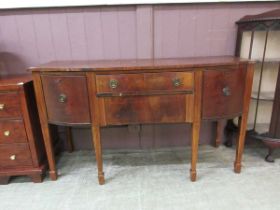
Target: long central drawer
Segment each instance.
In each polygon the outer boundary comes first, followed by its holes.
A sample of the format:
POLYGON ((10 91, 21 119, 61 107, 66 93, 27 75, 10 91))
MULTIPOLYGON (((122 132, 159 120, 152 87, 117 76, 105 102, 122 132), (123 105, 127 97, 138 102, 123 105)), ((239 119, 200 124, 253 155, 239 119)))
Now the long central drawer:
POLYGON ((194 79, 193 72, 162 72, 160 73, 156 73, 122 74, 100 75, 96 75, 97 90, 97 94, 100 96, 113 95, 117 93, 128 94, 151 93, 155 93, 161 91, 169 92, 188 91, 193 91, 193 83, 194 79))

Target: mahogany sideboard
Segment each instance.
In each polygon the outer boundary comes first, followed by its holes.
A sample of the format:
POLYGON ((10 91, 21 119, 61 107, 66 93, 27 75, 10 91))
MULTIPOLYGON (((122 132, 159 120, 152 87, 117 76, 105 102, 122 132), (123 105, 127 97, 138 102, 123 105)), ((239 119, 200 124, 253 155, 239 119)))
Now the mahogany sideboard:
POLYGON ((30 176, 33 182, 41 182, 45 171, 45 152, 39 118, 38 114, 33 86, 32 77, 31 75, 19 75, 15 76, 1 76, 0 79, 0 184, 7 184, 11 176, 25 175, 30 176))
MULTIPOLYGON (((196 167, 201 120, 209 120, 218 121, 222 119, 228 119, 239 116, 240 131, 234 167, 234 171, 239 173, 241 169, 241 163, 252 84, 253 72, 253 62, 233 57, 205 57, 200 58, 156 59, 85 61, 54 61, 31 69, 35 86, 36 97, 48 160, 51 180, 57 180, 57 174, 53 147, 49 128, 50 124, 71 126, 84 125, 91 126, 93 143, 97 162, 99 184, 104 184, 104 178, 100 137, 100 127, 112 125, 120 125, 154 123, 192 123, 192 149, 190 174, 192 182, 196 180, 196 167)), ((218 139, 221 135, 221 127, 218 122, 218 139)))

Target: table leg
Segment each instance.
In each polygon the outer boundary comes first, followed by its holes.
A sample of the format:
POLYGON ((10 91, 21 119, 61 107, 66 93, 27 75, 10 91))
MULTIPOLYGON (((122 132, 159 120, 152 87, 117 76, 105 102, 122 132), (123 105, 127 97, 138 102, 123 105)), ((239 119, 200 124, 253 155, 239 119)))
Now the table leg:
POLYGON ((241 172, 241 163, 245 140, 247 125, 247 120, 249 111, 249 107, 251 96, 252 85, 253 81, 254 66, 251 62, 247 67, 246 84, 244 93, 243 104, 242 116, 240 117, 238 122, 239 128, 239 134, 237 143, 236 148, 236 156, 234 164, 234 170, 237 174, 241 172))
POLYGON ((198 146, 200 130, 200 124, 199 122, 197 123, 193 123, 192 126, 192 139, 191 148, 192 146, 191 162, 190 177, 192 182, 196 181, 196 166, 198 154, 198 146))
POLYGON ((72 131, 71 127, 66 127, 66 135, 67 145, 68 151, 69 153, 73 152, 74 148, 72 135, 72 131))
POLYGON ((106 182, 105 181, 103 169, 102 153, 102 149, 100 139, 100 127, 98 126, 92 126, 92 131, 93 141, 95 152, 97 165, 98 171, 98 176, 99 184, 102 185, 106 182))
POLYGON ((223 130, 223 126, 222 126, 223 124, 221 120, 220 120, 216 122, 216 136, 215 143, 215 147, 219 147, 221 143, 222 136, 223 130))
POLYGON ((44 140, 45 148, 46 150, 49 167, 49 173, 51 180, 55 181, 56 179, 57 181, 57 173, 55 159, 54 151, 51 137, 50 133, 49 126, 48 124, 44 125, 41 125, 42 129, 43 136, 44 140))
POLYGON ((47 111, 45 105, 45 100, 42 87, 42 83, 40 75, 40 73, 38 72, 32 74, 33 76, 34 86, 36 97, 37 104, 39 115, 41 126, 43 137, 45 147, 49 166, 49 173, 50 177, 53 181, 57 179, 57 172, 56 170, 55 157, 52 142, 50 131, 50 128, 48 122, 48 118, 47 111))
POLYGON ((241 164, 242 156, 244 148, 245 139, 247 124, 247 116, 241 116, 243 117, 239 117, 238 121, 239 133, 237 142, 236 147, 236 158, 234 164, 234 170, 236 173, 240 173, 241 171, 241 164))

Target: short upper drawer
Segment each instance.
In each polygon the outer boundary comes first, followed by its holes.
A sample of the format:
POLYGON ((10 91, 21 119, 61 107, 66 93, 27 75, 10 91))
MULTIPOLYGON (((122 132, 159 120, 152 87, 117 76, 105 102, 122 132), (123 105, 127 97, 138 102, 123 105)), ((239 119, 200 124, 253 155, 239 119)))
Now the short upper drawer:
POLYGON ((67 76, 57 75, 42 75, 41 77, 42 81, 48 117, 50 122, 71 123, 90 123, 90 116, 88 99, 87 82, 86 77, 81 75, 71 75, 67 76))
POLYGON ((97 93, 110 93, 119 92, 117 93, 124 92, 137 92, 144 91, 145 86, 144 81, 144 74, 116 74, 111 75, 97 75, 96 78, 96 83, 97 93))
POLYGON ((172 91, 191 91, 193 88, 193 81, 194 79, 193 72, 163 72, 159 73, 152 73, 130 74, 106 75, 96 75, 97 91, 98 94, 123 93, 137 93, 141 92, 172 91))
POLYGON ((27 138, 24 125, 22 121, 20 120, 5 120, 1 121, 0 122, 0 144, 4 143, 5 144, 16 143, 20 143, 27 142, 27 138))
POLYGON ((20 117, 21 115, 21 110, 20 105, 19 96, 17 92, 0 92, 0 118, 5 118, 20 117))
POLYGON ((177 90, 192 90, 193 88, 194 79, 193 72, 165 72, 163 73, 150 73, 144 74, 145 78, 145 85, 147 90, 157 91, 157 90, 161 91, 162 90, 168 90, 172 91, 177 90))
POLYGON ((0 167, 5 167, 24 166, 31 166, 32 164, 32 160, 28 144, 3 144, 5 145, 0 145, 0 167))

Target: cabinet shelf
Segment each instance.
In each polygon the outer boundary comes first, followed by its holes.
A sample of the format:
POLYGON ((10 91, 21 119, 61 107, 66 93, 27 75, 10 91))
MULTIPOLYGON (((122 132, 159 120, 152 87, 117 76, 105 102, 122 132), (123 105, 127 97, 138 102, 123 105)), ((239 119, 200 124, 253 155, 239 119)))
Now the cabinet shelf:
MULTIPOLYGON (((265 92, 261 92, 259 98, 259 100, 266 101, 273 101, 274 99, 275 92, 274 91, 268 92, 269 91, 265 92)), ((257 91, 253 91, 251 95, 251 99, 258 100, 258 95, 257 91)))
POLYGON ((253 131, 254 135, 260 135, 264 133, 267 133, 269 129, 270 125, 269 123, 258 123, 255 126, 255 128, 254 128, 254 124, 249 124, 248 123, 247 128, 249 132, 250 133, 252 133, 253 131))
MULTIPOLYGON (((266 59, 265 58, 264 63, 280 63, 280 59, 278 58, 272 58, 270 59, 266 59)), ((253 60, 258 64, 263 62, 262 59, 251 59, 253 60)))
POLYGON ((280 45, 280 9, 270 11, 255 15, 246 15, 237 22, 238 28, 236 51, 236 55, 237 55, 243 58, 249 58, 255 62, 255 72, 254 74, 250 108, 249 107, 248 136, 253 138, 262 140, 267 145, 270 150, 265 159, 266 160, 272 163, 273 159, 271 156, 273 147, 274 148, 280 147, 280 100, 277 99, 280 94, 280 53, 279 49, 280 45))

